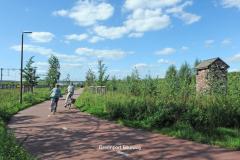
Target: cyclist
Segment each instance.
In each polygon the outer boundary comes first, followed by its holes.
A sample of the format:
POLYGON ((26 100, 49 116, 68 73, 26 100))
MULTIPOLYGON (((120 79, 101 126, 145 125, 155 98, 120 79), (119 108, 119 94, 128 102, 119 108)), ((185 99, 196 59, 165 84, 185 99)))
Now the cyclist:
POLYGON ((57 110, 58 101, 59 99, 62 95, 61 96, 61 91, 59 87, 59 84, 57 84, 54 86, 56 87, 51 90, 51 96, 50 94, 51 100, 51 113, 52 111, 54 115, 57 110))
POLYGON ((67 89, 67 93, 68 91, 65 101, 65 106, 64 104, 65 109, 66 107, 69 103, 70 102, 71 104, 71 99, 74 93, 74 88, 75 90, 73 83, 71 82, 68 87, 67 89))

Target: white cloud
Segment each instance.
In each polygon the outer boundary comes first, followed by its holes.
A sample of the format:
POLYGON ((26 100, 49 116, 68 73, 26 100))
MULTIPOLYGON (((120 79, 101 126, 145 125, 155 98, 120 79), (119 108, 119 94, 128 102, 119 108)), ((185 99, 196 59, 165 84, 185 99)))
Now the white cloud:
POLYGON ((172 48, 165 48, 161 50, 156 52, 157 55, 170 55, 176 52, 176 49, 172 48))
POLYGON ((157 62, 161 64, 175 64, 175 62, 164 59, 159 59, 157 62))
POLYGON ((65 38, 67 41, 72 41, 73 40, 77 41, 81 41, 85 40, 89 37, 88 34, 78 34, 80 35, 76 34, 69 34, 71 35, 66 35, 65 38))
POLYGON ((110 4, 104 2, 98 3, 95 1, 90 1, 78 0, 74 7, 69 10, 61 10, 55 11, 54 10, 53 15, 57 16, 61 16, 70 18, 74 20, 76 24, 80 25, 81 26, 90 26, 95 24, 99 21, 107 20, 108 19, 112 16, 114 11, 114 7, 110 4))
POLYGON ((228 59, 230 60, 228 61, 233 62, 240 62, 240 53, 236 54, 228 59))
MULTIPOLYGON (((64 54, 56 52, 51 49, 38 46, 25 44, 24 47, 24 52, 28 52, 41 55, 49 57, 49 56, 54 55, 56 56, 63 61, 70 62, 82 62, 86 60, 85 58, 78 55, 72 55, 64 54)), ((20 52, 21 48, 21 46, 19 45, 15 45, 10 48, 16 51, 20 52)))
POLYGON ((145 34, 143 33, 138 32, 140 33, 135 32, 137 33, 133 32, 135 33, 131 33, 127 36, 133 38, 139 38, 143 36, 145 34))
POLYGON ((46 62, 35 62, 33 65, 37 67, 46 68, 49 64, 46 62))
POLYGON ((167 10, 166 12, 172 14, 176 17, 182 20, 187 24, 191 24, 196 22, 200 20, 201 18, 202 17, 191 13, 189 13, 185 11, 184 10, 185 7, 190 6, 194 3, 191 1, 186 1, 186 2, 178 6, 175 6, 167 10))
POLYGON ((225 39, 221 42, 223 46, 224 45, 228 45, 232 43, 232 40, 227 38, 225 39))
POLYGON ((125 34, 129 32, 126 27, 123 26, 119 27, 111 27, 101 26, 98 26, 94 27, 94 30, 97 35, 101 37, 103 37, 107 39, 115 39, 120 38, 125 34))
POLYGON ((90 40, 89 38, 89 42, 92 43, 96 43, 100 41, 103 41, 104 39, 104 38, 97 36, 93 36, 90 40))
POLYGON ((222 0, 222 5, 226 8, 236 8, 240 9, 240 0, 222 0))
POLYGON ((93 31, 96 35, 104 38, 105 39, 116 39, 121 38, 126 35, 130 37, 138 38, 143 36, 145 32, 160 30, 164 29, 170 26, 171 22, 171 15, 175 16, 183 21, 187 24, 191 24, 197 22, 202 18, 200 16, 184 11, 185 8, 192 5, 192 1, 187 1, 184 3, 182 3, 182 0, 150 0, 152 1, 146 0, 126 0, 123 8, 128 11, 128 17, 123 21, 122 25, 116 26, 102 26, 104 25, 94 27, 93 31))
POLYGON ((68 11, 63 9, 62 10, 54 11, 53 14, 55 16, 67 16, 68 15, 68 11))
POLYGON ((127 34, 129 34, 129 37, 139 37, 143 36, 144 32, 163 29, 169 26, 170 24, 170 19, 167 15, 163 15, 161 11, 162 10, 147 10, 139 9, 134 11, 132 15, 129 16, 122 26, 111 27, 103 26, 98 26, 94 27, 94 31, 98 36, 103 37, 107 39, 117 39, 122 37, 127 34))
POLYGON ((144 63, 140 63, 136 64, 132 67, 138 69, 142 69, 148 67, 148 65, 144 63))
POLYGON ((73 63, 61 63, 61 67, 66 68, 82 68, 83 66, 83 64, 73 63))
POLYGON ((138 9, 134 10, 132 15, 130 15, 126 21, 124 23, 126 27, 127 28, 131 31, 138 32, 143 32, 155 30, 160 30, 165 28, 170 25, 170 17, 162 13, 161 9, 150 10, 146 9, 147 10, 141 9, 138 9))
POLYGON ((211 47, 215 42, 215 40, 209 39, 208 41, 207 39, 204 43, 206 48, 207 47, 211 47))
POLYGON ((134 10, 140 8, 151 9, 167 7, 171 6, 176 5, 183 0, 150 0, 152 1, 146 0, 126 0, 126 3, 125 1, 124 7, 128 10, 134 10))
POLYGON ((49 32, 34 32, 30 34, 27 35, 35 42, 44 43, 46 43, 52 41, 53 37, 54 39, 54 34, 53 34, 49 32))
POLYGON ((131 38, 138 38, 143 36, 145 32, 160 30, 164 29, 170 26, 171 22, 171 17, 174 16, 182 20, 187 24, 191 24, 197 22, 202 18, 200 16, 184 11, 185 8, 192 5, 192 1, 180 0, 126 0, 123 5, 123 9, 126 11, 127 15, 125 20, 123 20, 122 24, 118 26, 107 26, 97 23, 99 21, 103 21, 108 19, 112 16, 114 11, 114 7, 110 4, 103 0, 96 0, 98 1, 90 0, 78 0, 78 1, 73 8, 68 10, 64 9, 53 12, 53 15, 58 16, 68 17, 73 19, 78 25, 83 26, 89 26, 93 25, 94 27, 90 29, 93 37, 88 40, 91 43, 95 43, 106 39, 110 39, 110 40, 122 38, 123 36, 127 36, 131 38))
POLYGON ((181 50, 185 51, 189 50, 189 47, 185 46, 183 46, 182 45, 181 50))
POLYGON ((124 57, 127 53, 123 51, 119 50, 101 50, 86 48, 79 48, 75 50, 78 55, 90 56, 100 58, 114 59, 118 59, 124 57))

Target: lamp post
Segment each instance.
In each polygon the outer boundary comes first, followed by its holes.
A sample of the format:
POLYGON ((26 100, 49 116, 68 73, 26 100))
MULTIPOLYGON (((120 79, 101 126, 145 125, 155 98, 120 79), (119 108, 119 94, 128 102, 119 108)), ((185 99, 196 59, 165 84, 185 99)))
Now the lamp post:
POLYGON ((22 104, 23 99, 22 101, 23 97, 22 99, 23 91, 23 82, 22 78, 23 72, 23 50, 24 38, 24 34, 30 34, 33 32, 22 32, 22 36, 21 47, 21 62, 20 77, 20 104, 22 104))

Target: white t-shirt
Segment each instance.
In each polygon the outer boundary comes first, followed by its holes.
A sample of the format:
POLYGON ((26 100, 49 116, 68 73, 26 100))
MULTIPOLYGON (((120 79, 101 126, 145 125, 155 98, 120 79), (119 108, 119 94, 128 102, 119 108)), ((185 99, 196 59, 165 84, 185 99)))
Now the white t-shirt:
POLYGON ((69 85, 68 88, 68 93, 74 93, 74 86, 73 85, 69 85))

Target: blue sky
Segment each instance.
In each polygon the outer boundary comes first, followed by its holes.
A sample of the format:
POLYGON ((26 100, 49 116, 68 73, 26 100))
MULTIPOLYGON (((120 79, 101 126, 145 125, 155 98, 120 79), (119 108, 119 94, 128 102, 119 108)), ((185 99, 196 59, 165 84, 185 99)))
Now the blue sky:
MULTIPOLYGON (((56 55, 60 61, 62 74, 61 79, 64 79, 69 72, 72 80, 84 80, 86 71, 90 68, 96 71, 96 63, 98 59, 103 59, 107 66, 109 74, 121 78, 130 73, 135 66, 143 77, 147 74, 155 76, 163 77, 169 65, 174 64, 179 68, 182 63, 186 62, 193 64, 196 58, 202 60, 215 57, 219 57, 226 61, 230 66, 230 71, 235 71, 240 70, 240 34, 239 30, 240 26, 240 0, 210 0, 206 1, 198 0, 95 0, 88 1, 78 0, 43 0, 39 1, 29 0, 2 0, 0 3, 0 17, 1 21, 0 40, 0 67, 7 68, 20 68, 20 53, 21 31, 32 31, 33 34, 25 35, 24 59, 25 63, 31 56, 35 56, 35 64, 38 68, 38 74, 45 74, 48 68, 47 61, 48 57, 52 54, 56 55)), ((18 73, 5 71, 4 74, 4 79, 18 79, 18 73)))

